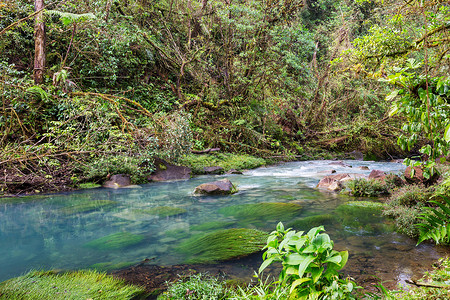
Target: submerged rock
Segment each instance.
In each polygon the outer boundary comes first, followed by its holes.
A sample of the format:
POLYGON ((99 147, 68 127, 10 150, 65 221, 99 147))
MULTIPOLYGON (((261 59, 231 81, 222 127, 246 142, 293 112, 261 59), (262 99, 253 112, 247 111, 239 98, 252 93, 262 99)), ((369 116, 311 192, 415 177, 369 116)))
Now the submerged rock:
POLYGON ((109 250, 122 249, 134 245, 138 244, 144 239, 143 235, 134 234, 127 232, 119 232, 100 238, 84 244, 85 247, 92 248, 100 250, 109 250))
POLYGON ((230 229, 220 230, 200 236, 194 236, 182 243, 177 248, 178 251, 187 255, 187 263, 210 263, 228 260, 246 256, 259 251, 265 246, 268 235, 268 233, 253 229, 239 228, 241 229, 230 229))
POLYGON ((220 208, 218 212, 226 216, 232 216, 238 219, 242 222, 253 223, 256 221, 264 222, 272 220, 273 221, 288 221, 297 216, 302 208, 300 205, 292 203, 257 203, 255 204, 248 204, 236 205, 220 208))
POLYGON ((148 181, 158 181, 156 182, 164 181, 181 180, 185 180, 190 179, 191 175, 191 169, 187 167, 183 166, 177 166, 169 163, 164 160, 159 158, 155 158, 155 168, 156 168, 155 172, 148 177, 148 181))
POLYGON ((117 174, 111 176, 108 181, 104 182, 103 187, 108 188, 122 188, 127 187, 131 185, 131 182, 130 175, 126 174, 117 174))
POLYGON ((201 195, 223 195, 232 194, 236 192, 238 192, 237 191, 233 184, 228 179, 225 179, 217 181, 202 184, 196 187, 194 193, 194 194, 201 195))

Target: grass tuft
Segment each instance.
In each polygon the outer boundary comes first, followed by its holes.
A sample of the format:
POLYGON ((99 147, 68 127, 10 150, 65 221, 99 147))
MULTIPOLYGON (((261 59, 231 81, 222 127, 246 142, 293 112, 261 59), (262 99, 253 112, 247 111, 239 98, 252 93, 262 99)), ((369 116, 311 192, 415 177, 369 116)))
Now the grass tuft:
POLYGON ((145 299, 145 290, 140 287, 126 284, 124 281, 105 274, 92 270, 80 270, 82 271, 57 273, 52 271, 32 271, 25 275, 0 283, 0 300, 24 299, 31 300, 61 300, 100 299, 145 299))

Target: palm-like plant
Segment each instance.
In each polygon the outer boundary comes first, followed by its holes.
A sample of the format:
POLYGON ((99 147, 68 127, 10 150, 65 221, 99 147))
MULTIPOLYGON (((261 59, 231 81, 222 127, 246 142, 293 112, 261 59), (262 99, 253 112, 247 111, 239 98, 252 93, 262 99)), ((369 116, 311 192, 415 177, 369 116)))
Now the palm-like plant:
POLYGON ((418 243, 419 244, 425 240, 432 239, 438 244, 450 244, 450 197, 441 195, 440 198, 442 198, 443 203, 433 200, 428 201, 436 207, 428 207, 424 208, 425 212, 421 214, 420 219, 425 221, 417 224, 420 233, 418 243))

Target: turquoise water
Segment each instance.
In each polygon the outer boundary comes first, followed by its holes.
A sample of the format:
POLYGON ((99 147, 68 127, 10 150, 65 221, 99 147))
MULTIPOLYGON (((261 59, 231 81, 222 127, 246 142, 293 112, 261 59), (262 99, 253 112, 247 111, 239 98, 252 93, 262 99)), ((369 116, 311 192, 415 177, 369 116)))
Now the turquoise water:
MULTIPOLYGON (((337 207, 353 198, 319 191, 314 188, 320 179, 326 175, 323 171, 334 169, 338 172, 369 174, 372 168, 399 174, 405 167, 397 163, 345 161, 351 167, 335 165, 330 161, 291 162, 291 163, 248 171, 241 175, 217 176, 200 176, 187 181, 148 184, 135 188, 115 190, 104 188, 38 197, 25 203, 0 204, 0 281, 22 274, 31 269, 78 269, 100 264, 108 266, 133 264, 148 258, 155 264, 168 265, 183 263, 184 255, 174 249, 184 238, 204 232, 194 226, 211 222, 224 222, 219 226, 255 228, 272 232, 279 220, 271 220, 248 222, 223 215, 217 210, 227 206, 265 202, 299 203, 303 209, 292 219, 284 221, 287 223, 317 214, 330 214, 338 217, 337 207), (192 192, 197 185, 226 177, 239 187, 239 193, 229 196, 194 196, 192 192), (95 247, 88 243, 100 238, 117 233, 133 234, 139 237, 128 245, 123 243, 95 247), (147 213, 151 209, 160 206, 183 208, 186 212, 173 216, 160 216, 147 213), (358 166, 368 166, 370 170, 360 170, 358 166)), ((427 244, 414 248, 414 241, 393 232, 389 221, 376 216, 358 221, 361 225, 355 225, 341 216, 338 220, 344 223, 339 225, 336 220, 324 226, 338 248, 350 250, 349 273, 356 274, 370 272, 392 280, 401 281, 408 278, 418 268, 426 268, 445 251, 427 244)))

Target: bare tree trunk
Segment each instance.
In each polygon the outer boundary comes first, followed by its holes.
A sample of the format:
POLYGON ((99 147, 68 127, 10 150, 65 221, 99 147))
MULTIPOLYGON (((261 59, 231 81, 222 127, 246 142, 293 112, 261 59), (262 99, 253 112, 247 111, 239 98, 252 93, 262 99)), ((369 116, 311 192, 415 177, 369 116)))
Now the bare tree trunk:
MULTIPOLYGON (((43 11, 42 11, 36 15, 34 31, 35 43, 35 48, 34 71, 34 78, 35 84, 42 84, 44 81, 44 74, 46 57, 45 48, 45 40, 46 36, 45 31, 45 23, 44 18, 43 11)), ((35 11, 41 11, 44 7, 44 0, 35 0, 35 11)))

